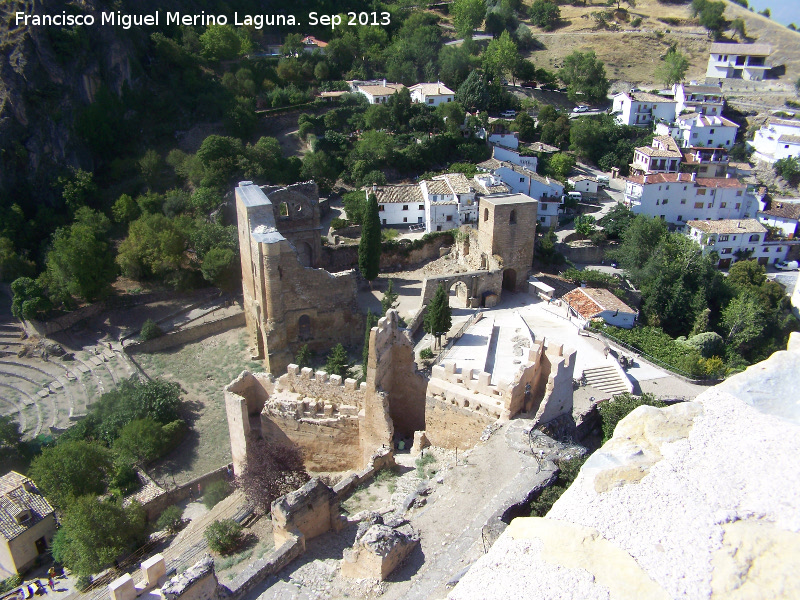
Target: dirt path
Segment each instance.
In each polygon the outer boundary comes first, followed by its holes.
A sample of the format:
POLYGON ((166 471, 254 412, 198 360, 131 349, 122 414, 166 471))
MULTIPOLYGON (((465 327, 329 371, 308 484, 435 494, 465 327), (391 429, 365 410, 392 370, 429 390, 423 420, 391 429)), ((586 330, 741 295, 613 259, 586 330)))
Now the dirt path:
MULTIPOLYGON (((421 537, 421 545, 387 581, 353 580, 341 577, 340 567, 343 551, 352 544, 355 533, 354 525, 336 534, 330 533, 310 541, 305 554, 244 599, 263 600, 290 598, 356 598, 415 599, 444 598, 447 593, 447 583, 484 553, 484 538, 488 548, 505 525, 499 520, 509 507, 526 502, 532 490, 551 479, 554 465, 548 461, 542 470, 530 453, 526 434, 532 421, 520 419, 506 424, 489 438, 464 455, 459 453, 457 467, 453 450, 432 449, 438 460, 430 466, 437 471, 427 483, 430 493, 422 499, 423 506, 411 509, 405 515, 421 537)), ((394 506, 411 491, 425 484, 414 471, 415 457, 401 453, 397 459, 404 474, 396 479, 391 501, 394 506)), ((372 486, 361 492, 367 498, 357 506, 361 510, 376 510, 387 507, 385 494, 371 492, 372 486), (364 503, 371 495, 375 498, 369 507, 364 503)))

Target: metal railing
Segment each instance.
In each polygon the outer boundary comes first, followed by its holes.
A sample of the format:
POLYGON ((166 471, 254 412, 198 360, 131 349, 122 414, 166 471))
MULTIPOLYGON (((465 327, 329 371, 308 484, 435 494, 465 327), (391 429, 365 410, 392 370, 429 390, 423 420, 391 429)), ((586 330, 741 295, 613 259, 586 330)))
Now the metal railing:
POLYGON ((582 335, 590 335, 590 332, 608 339, 617 345, 631 352, 646 361, 684 378, 696 382, 720 381, 720 379, 709 377, 699 377, 686 372, 651 355, 634 346, 623 341, 601 330, 593 329, 583 331, 582 335))
POLYGON ((444 358, 447 353, 452 347, 455 342, 463 336, 463 335, 470 326, 475 323, 482 314, 482 311, 476 310, 468 319, 448 341, 434 361, 433 365, 438 365, 444 358))

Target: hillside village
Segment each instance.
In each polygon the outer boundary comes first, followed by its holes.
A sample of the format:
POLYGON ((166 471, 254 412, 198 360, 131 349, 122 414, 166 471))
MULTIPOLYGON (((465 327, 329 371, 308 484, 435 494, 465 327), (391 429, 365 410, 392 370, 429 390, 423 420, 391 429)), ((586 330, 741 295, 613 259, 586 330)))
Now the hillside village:
MULTIPOLYGON (((126 29, 14 26, 14 15, 52 13, 58 3, 16 0, 1 8, 4 57, 0 69, 0 598, 244 600, 279 598, 647 598, 797 597, 799 480, 793 466, 800 422, 790 376, 800 368, 800 35, 737 0, 590 2, 463 0, 442 3, 352 4, 354 21, 343 27, 235 27, 222 21, 225 3, 209 2, 204 25, 126 29)), ((70 15, 99 15, 104 5, 93 0, 67 7, 70 15)), ((264 13, 260 0, 245 0, 238 10, 264 13)))

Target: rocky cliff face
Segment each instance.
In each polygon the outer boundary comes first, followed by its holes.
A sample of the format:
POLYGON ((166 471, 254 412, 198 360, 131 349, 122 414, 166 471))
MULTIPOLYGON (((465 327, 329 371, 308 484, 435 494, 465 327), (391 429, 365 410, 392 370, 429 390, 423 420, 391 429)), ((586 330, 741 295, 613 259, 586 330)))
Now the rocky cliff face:
MULTIPOLYGON (((66 8, 61 0, 43 0, 35 3, 27 1, 5 2, 0 7, 0 195, 18 191, 26 186, 36 187, 37 177, 47 169, 71 166, 93 169, 91 157, 76 130, 76 119, 81 110, 92 102, 102 85, 119 95, 124 85, 135 86, 136 47, 148 34, 144 31, 95 26, 75 28, 74 32, 53 27, 15 26, 16 11, 40 14, 59 14, 66 8)), ((81 11, 95 14, 103 8, 94 0, 81 3, 81 11)))
POLYGON ((694 598, 798 598, 800 589, 800 473, 796 467, 800 446, 800 405, 793 378, 800 370, 800 334, 794 333, 787 349, 700 395, 695 401, 666 408, 639 407, 619 423, 613 438, 586 462, 579 477, 544 518, 515 519, 487 555, 476 563, 448 597, 455 600, 496 597, 555 598, 694 598))

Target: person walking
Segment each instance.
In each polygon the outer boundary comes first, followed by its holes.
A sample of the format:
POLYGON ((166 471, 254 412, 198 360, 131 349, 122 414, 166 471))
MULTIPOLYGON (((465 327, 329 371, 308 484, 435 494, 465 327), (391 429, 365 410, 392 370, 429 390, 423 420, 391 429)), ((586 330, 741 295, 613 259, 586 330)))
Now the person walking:
POLYGON ((54 578, 51 576, 49 576, 48 579, 48 586, 49 586, 51 591, 55 590, 54 589, 55 581, 54 583, 54 578))

